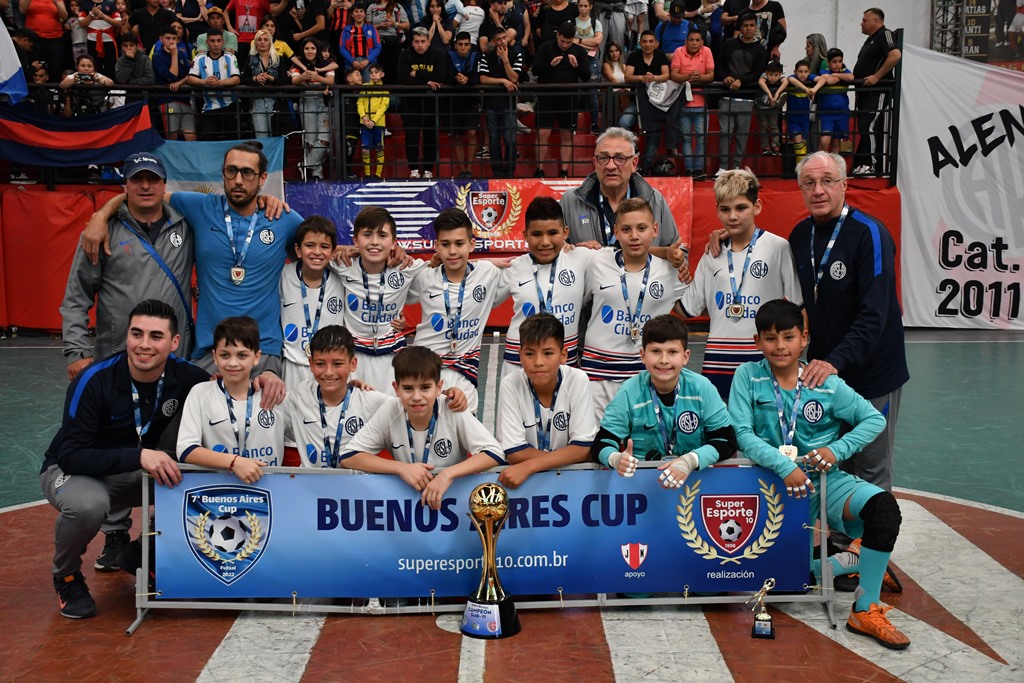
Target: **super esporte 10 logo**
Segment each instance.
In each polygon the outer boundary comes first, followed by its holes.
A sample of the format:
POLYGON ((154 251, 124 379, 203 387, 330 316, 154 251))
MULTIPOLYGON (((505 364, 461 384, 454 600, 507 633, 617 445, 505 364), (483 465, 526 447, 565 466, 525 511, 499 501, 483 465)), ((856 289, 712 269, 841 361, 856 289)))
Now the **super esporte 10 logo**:
POLYGON ((185 490, 182 519, 184 531, 193 555, 203 568, 222 583, 230 585, 251 570, 263 555, 270 538, 272 527, 272 508, 270 491, 258 488, 236 485, 210 485, 185 490))

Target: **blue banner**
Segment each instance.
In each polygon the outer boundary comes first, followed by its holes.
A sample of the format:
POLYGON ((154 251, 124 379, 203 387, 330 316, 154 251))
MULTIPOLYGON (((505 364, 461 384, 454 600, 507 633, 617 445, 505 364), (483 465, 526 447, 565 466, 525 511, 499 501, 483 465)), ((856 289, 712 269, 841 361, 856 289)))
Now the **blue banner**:
MULTIPOLYGON (((449 489, 439 512, 420 506, 418 495, 396 476, 350 475, 304 470, 293 473, 270 473, 250 487, 222 473, 185 472, 182 484, 172 489, 156 487, 156 585, 163 598, 292 598, 373 597, 466 596, 477 587, 481 572, 481 545, 468 515, 468 494, 477 483, 494 480, 494 473, 458 479, 449 489)), ((635 592, 681 592, 757 591, 769 576, 776 580, 776 591, 803 591, 808 580, 810 545, 808 502, 787 497, 781 480, 770 471, 754 467, 720 467, 693 474, 682 489, 668 491, 659 486, 657 469, 641 469, 630 480, 601 469, 535 473, 519 490, 510 491, 510 514, 495 549, 500 579, 511 595, 635 592)))

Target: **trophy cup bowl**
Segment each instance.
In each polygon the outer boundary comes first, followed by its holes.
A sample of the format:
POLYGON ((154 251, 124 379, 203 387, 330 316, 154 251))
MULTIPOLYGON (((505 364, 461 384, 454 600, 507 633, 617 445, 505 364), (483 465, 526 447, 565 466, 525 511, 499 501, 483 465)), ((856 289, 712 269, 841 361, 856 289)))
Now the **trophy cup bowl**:
POLYGON ((521 628, 513 599, 504 590, 498 577, 495 556, 495 550, 499 532, 508 516, 509 508, 509 497, 505 488, 496 483, 488 482, 479 485, 472 490, 469 499, 469 515, 480 537, 483 549, 481 581, 478 587, 468 600, 460 631, 470 637, 485 639, 497 639, 509 637, 519 632, 521 628))

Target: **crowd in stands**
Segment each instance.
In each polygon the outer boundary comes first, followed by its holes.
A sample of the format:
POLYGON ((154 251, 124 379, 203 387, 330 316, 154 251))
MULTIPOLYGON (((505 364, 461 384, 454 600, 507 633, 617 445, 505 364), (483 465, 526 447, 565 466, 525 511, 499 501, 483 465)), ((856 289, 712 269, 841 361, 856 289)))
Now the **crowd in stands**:
POLYGON ((545 176, 544 160, 553 160, 560 176, 568 177, 580 143, 573 138, 581 121, 595 135, 614 124, 639 131, 645 141, 640 171, 658 173, 667 157, 670 171, 700 179, 749 164, 748 139, 756 118, 762 156, 776 156, 786 148, 793 165, 812 149, 836 149, 856 129, 859 143, 850 167, 856 176, 883 173, 887 88, 900 54, 881 9, 867 9, 861 28, 868 37, 851 71, 841 49, 828 47, 822 34, 806 36, 806 58, 788 66, 779 62, 780 46, 787 38, 785 10, 777 0, 670 0, 651 4, 586 0, 279 0, 134 0, 38 0, 9 2, 4 17, 31 85, 30 100, 39 111, 63 117, 95 113, 144 95, 118 86, 153 86, 170 92, 148 92, 153 117, 165 139, 231 139, 302 131, 304 179, 323 179, 331 142, 332 107, 340 105, 348 156, 370 177, 384 174, 388 114, 400 114, 410 177, 435 177, 440 131, 450 135, 453 175, 472 177, 473 159, 489 159, 493 177, 512 177, 519 154, 515 134, 530 131, 520 117, 535 112, 537 177, 545 176), (718 149, 705 152, 711 114, 718 116, 718 149), (566 90, 520 92, 526 83, 568 86, 566 90), (309 92, 257 93, 281 85, 302 86, 309 92), (573 89, 572 84, 621 83, 622 88, 573 89), (849 94, 854 86, 858 101, 851 115, 849 94), (394 85, 423 88, 423 96, 407 88, 389 91, 394 85), (362 88, 337 90, 335 84, 362 88))

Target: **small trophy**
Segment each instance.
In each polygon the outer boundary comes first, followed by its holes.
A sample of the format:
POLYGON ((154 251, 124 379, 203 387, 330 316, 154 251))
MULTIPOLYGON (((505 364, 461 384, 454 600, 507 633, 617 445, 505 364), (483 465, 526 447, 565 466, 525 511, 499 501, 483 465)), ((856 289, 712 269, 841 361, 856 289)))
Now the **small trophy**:
POLYGON ((481 580, 477 590, 469 598, 460 630, 466 636, 483 639, 498 639, 513 636, 520 631, 521 627, 513 599, 504 590, 498 578, 495 556, 495 551, 498 534, 508 515, 509 499, 506 489, 496 483, 483 483, 472 489, 469 500, 469 515, 480 537, 483 548, 483 563, 481 580))
POLYGON ((754 606, 751 608, 754 613, 754 622, 751 633, 752 638, 774 639, 775 635, 771 616, 767 611, 764 599, 766 595, 775 585, 775 581, 772 577, 765 580, 761 589, 750 598, 749 602, 754 601, 754 606))

